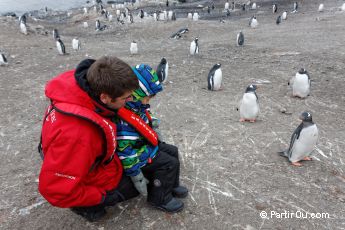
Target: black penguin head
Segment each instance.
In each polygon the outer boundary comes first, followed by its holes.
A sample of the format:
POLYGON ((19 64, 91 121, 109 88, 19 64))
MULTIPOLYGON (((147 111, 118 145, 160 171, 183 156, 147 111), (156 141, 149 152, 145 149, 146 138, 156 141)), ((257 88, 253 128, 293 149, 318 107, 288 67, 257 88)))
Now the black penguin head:
POLYGON ((162 58, 160 63, 162 64, 166 64, 167 62, 166 58, 162 57, 164 58, 162 58))
POLYGON ((198 37, 197 37, 194 39, 197 44, 198 41, 198 37))
POLYGON ((306 74, 307 73, 306 69, 302 68, 297 72, 300 74, 306 74))
POLYGON ((255 92, 257 88, 257 86, 252 84, 250 85, 246 88, 245 94, 246 93, 251 92, 255 92))
POLYGON ((306 111, 307 112, 303 112, 300 116, 299 118, 303 121, 306 122, 312 122, 312 117, 311 113, 306 111))
POLYGON ((222 64, 218 63, 214 65, 213 68, 214 69, 218 69, 222 66, 220 65, 222 64))

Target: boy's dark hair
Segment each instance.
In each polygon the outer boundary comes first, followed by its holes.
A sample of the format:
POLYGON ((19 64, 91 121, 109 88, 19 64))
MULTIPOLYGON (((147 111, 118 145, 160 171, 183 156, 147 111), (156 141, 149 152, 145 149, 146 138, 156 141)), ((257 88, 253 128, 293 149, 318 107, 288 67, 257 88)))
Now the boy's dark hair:
POLYGON ((107 94, 113 99, 121 96, 125 93, 129 91, 137 89, 139 86, 139 84, 136 76, 129 65, 123 61, 116 57, 106 57, 104 56, 94 62, 90 67, 87 72, 86 78, 92 91, 95 96, 99 97, 103 93, 107 94))

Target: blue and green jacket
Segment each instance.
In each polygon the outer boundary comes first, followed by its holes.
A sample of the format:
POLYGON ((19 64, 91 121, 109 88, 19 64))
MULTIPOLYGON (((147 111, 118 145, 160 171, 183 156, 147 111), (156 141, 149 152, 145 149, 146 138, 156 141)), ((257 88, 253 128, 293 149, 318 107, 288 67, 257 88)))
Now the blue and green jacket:
MULTIPOLYGON (((149 143, 135 128, 126 122, 120 119, 116 122, 117 126, 117 147, 116 152, 122 163, 124 170, 125 175, 130 176, 135 176, 140 173, 140 169, 150 162, 157 155, 158 146, 154 146, 149 143)), ((149 110, 150 106, 149 104, 143 104, 140 100, 136 101, 127 102, 125 107, 133 112, 141 118, 146 124, 150 124, 150 121, 145 111, 149 110)))

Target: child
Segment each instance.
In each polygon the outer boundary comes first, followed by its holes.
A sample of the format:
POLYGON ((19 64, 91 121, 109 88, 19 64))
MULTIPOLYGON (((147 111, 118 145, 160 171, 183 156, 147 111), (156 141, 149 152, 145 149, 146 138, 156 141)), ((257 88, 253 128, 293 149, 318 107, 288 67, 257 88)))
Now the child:
POLYGON ((142 195, 147 196, 147 201, 155 207, 168 212, 177 212, 183 210, 184 203, 174 197, 183 198, 187 196, 188 192, 187 188, 179 185, 179 171, 180 165, 178 157, 178 150, 176 146, 170 145, 160 141, 157 134, 152 128, 152 119, 149 110, 150 106, 149 103, 150 99, 163 89, 158 79, 156 72, 148 65, 142 64, 132 68, 137 77, 139 82, 139 88, 132 93, 133 101, 126 102, 126 106, 118 111, 119 119, 117 122, 117 141, 118 145, 116 150, 124 168, 124 173, 131 178, 136 188, 142 195))

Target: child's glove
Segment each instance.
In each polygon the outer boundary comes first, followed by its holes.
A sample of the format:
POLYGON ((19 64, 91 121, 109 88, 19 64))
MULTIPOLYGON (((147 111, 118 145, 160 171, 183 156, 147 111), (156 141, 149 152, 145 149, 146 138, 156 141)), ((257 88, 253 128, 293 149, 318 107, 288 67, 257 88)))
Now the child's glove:
POLYGON ((144 176, 141 170, 139 174, 135 176, 131 176, 131 179, 134 184, 135 187, 141 195, 146 196, 147 196, 147 185, 149 182, 144 176))

